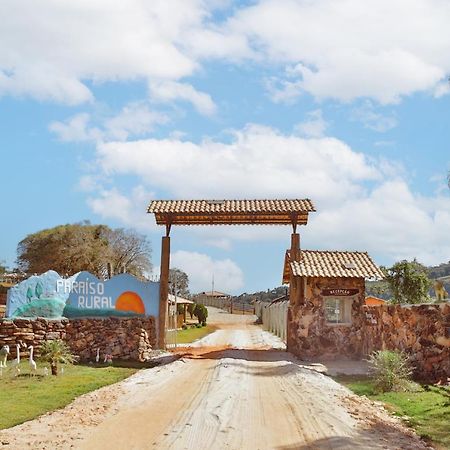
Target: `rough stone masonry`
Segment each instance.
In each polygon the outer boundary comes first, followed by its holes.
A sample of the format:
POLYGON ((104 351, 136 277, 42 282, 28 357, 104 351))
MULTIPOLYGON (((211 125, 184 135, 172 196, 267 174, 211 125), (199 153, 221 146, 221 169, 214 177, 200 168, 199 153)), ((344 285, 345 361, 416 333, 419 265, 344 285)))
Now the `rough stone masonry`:
POLYGON ((28 357, 27 347, 33 344, 37 356, 39 356, 39 348, 44 340, 62 339, 67 343, 75 355, 79 356, 80 361, 94 361, 99 348, 102 359, 106 353, 111 354, 114 359, 145 361, 156 342, 155 325, 154 316, 144 318, 106 318, 58 319, 54 320, 42 318, 30 319, 0 319, 0 346, 9 345, 12 357, 16 358, 16 344, 21 344, 21 357, 28 357))

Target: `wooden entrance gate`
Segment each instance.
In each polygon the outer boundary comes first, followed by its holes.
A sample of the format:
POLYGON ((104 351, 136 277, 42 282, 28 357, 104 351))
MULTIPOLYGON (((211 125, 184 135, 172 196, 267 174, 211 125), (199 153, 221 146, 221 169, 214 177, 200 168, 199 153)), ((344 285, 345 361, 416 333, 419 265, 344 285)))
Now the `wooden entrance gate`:
POLYGON ((168 303, 170 256, 170 232, 173 225, 291 225, 293 230, 291 242, 291 251, 296 253, 299 249, 299 236, 296 231, 298 225, 307 225, 309 213, 315 211, 313 203, 308 199, 286 199, 282 200, 155 200, 150 203, 147 212, 155 215, 156 223, 166 227, 166 234, 162 238, 160 276, 160 292, 158 340, 159 348, 166 348, 166 331, 168 327, 168 303))

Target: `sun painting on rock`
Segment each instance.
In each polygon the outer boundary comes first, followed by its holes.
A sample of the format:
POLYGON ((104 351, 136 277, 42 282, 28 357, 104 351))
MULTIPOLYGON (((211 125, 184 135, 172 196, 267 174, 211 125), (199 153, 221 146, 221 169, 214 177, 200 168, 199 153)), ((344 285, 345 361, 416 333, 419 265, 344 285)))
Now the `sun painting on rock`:
POLYGON ((141 298, 137 293, 130 291, 125 291, 117 298, 115 306, 115 310, 127 311, 131 311, 140 314, 145 314, 145 307, 143 302, 141 298))

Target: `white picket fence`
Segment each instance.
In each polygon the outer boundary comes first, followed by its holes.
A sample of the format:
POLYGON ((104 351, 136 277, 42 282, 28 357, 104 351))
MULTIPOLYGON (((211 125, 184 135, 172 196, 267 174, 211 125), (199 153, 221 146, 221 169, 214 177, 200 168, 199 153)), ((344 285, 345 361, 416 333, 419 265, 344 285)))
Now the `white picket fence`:
POLYGON ((255 302, 255 313, 262 323, 264 329, 275 334, 285 342, 286 342, 287 328, 287 315, 289 300, 285 300, 283 301, 278 301, 273 303, 263 302, 255 302))

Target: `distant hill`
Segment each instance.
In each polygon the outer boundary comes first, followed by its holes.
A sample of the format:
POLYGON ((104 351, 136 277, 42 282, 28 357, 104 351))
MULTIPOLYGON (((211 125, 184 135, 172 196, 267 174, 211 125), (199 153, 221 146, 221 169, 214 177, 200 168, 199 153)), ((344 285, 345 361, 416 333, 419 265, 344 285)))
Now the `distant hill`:
MULTIPOLYGON (((446 278, 442 280, 445 288, 447 292, 450 296, 450 261, 447 263, 443 263, 437 266, 429 267, 428 266, 429 276, 432 279, 436 279, 446 277, 446 278)), ((433 292, 433 297, 434 295, 434 290, 433 292)))
POLYGON ((429 267, 428 266, 429 276, 432 280, 433 279, 450 276, 450 260, 449 262, 440 264, 441 265, 429 267))
POLYGON ((255 301, 260 301, 269 302, 286 294, 288 287, 286 286, 280 286, 273 289, 267 289, 267 291, 261 291, 253 293, 244 293, 237 296, 233 296, 233 301, 240 303, 252 303, 255 301))

